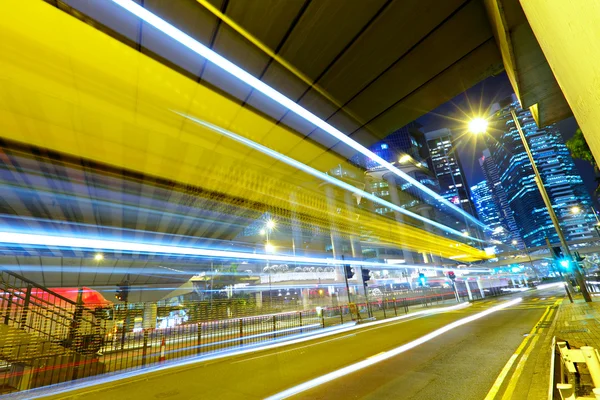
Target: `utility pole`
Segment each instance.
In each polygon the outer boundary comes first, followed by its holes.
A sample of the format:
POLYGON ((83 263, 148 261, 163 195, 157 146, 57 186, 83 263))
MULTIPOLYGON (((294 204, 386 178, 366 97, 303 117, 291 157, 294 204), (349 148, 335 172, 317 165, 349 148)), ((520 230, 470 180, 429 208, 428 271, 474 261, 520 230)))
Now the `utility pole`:
POLYGON ((519 133, 523 146, 532 166, 535 177, 535 181, 541 196, 545 204, 553 224, 562 246, 571 262, 575 265, 574 272, 575 277, 580 287, 581 292, 586 302, 591 302, 592 300, 578 265, 571 252, 564 236, 557 217, 552 206, 550 199, 547 193, 532 154, 524 133, 517 116, 513 108, 510 109, 511 115, 519 133))
MULTIPOLYGON (((566 278, 565 278, 560 270, 560 267, 555 270, 557 270, 559 275, 565 282, 565 290, 569 299, 571 303, 573 303, 573 299, 571 293, 573 290, 570 281, 566 278)), ((552 260, 552 265, 554 265, 554 261, 553 250, 550 242, 548 238, 546 237, 545 239, 553 261, 552 260)))

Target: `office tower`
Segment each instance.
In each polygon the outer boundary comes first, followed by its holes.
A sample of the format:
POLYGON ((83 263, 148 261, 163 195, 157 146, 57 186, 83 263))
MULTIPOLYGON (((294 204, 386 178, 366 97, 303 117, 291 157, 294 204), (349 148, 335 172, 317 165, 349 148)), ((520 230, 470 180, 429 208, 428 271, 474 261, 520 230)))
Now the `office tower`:
POLYGON ((499 180, 506 193, 508 202, 521 235, 528 247, 545 246, 545 237, 549 238, 552 243, 559 243, 558 238, 534 179, 534 173, 509 110, 514 109, 527 139, 544 184, 567 241, 579 240, 592 238, 594 216, 591 208, 592 202, 559 131, 555 125, 538 128, 530 112, 521 108, 519 103, 514 96, 497 105, 498 111, 495 113, 487 140, 491 155, 497 166, 499 173, 499 180), (572 211, 578 209, 578 214, 572 211))
POLYGON ((495 200, 493 193, 487 181, 483 180, 471 187, 472 199, 480 221, 484 223, 490 229, 487 233, 487 238, 505 242, 510 235, 507 228, 504 223, 499 206, 495 200))
POLYGON ((451 130, 444 128, 434 131, 427 132, 425 135, 430 156, 430 166, 439 183, 440 189, 440 194, 448 200, 472 215, 477 216, 475 209, 472 202, 465 176, 455 149, 454 143, 451 130))
POLYGON ((521 236, 511 208, 508 202, 506 191, 500 179, 501 174, 497 164, 491 155, 489 149, 485 149, 481 158, 479 158, 479 164, 481 167, 493 200, 499 212, 501 225, 505 231, 503 237, 497 237, 496 239, 504 241, 508 244, 509 242, 519 247, 523 247, 524 244, 521 236))

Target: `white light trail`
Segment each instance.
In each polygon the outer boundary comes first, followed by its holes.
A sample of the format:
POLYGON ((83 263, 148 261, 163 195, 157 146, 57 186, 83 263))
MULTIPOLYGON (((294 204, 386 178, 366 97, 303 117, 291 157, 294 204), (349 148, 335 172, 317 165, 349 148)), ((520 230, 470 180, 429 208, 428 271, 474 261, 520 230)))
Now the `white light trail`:
POLYGON ((352 139, 328 123, 244 70, 175 27, 131 0, 112 0, 113 2, 164 33, 204 58, 252 87, 306 120, 357 151, 368 157, 438 201, 487 231, 491 229, 468 213, 453 204, 424 185, 368 149, 352 139))
MULTIPOLYGON (((360 266, 369 266, 390 269, 390 264, 355 260, 338 260, 329 258, 301 257, 270 254, 259 254, 220 250, 152 244, 140 242, 121 241, 102 239, 96 239, 67 236, 56 236, 50 235, 10 232, 0 232, 0 243, 29 246, 43 246, 96 251, 100 250, 109 251, 118 251, 175 255, 197 256, 202 257, 246 259, 252 260, 291 262, 325 265, 337 265, 344 264, 360 266)), ((402 265, 402 268, 413 268, 428 269, 446 271, 452 268, 402 265)), ((489 269, 460 269, 466 272, 489 272, 489 269)))
POLYGON ((145 369, 121 372, 104 376, 96 376, 79 380, 82 383, 70 382, 66 384, 57 384, 53 386, 33 389, 28 392, 28 398, 41 398, 51 395, 56 395, 82 389, 88 389, 94 386, 116 382, 121 380, 151 373, 209 361, 216 360, 285 347, 331 336, 351 331, 360 330, 378 325, 418 316, 442 313, 468 307, 471 303, 463 303, 452 306, 436 308, 412 313, 388 319, 365 323, 358 325, 354 322, 346 323, 339 326, 332 326, 325 328, 318 333, 308 332, 288 337, 283 337, 272 340, 266 345, 258 343, 245 348, 231 351, 225 350, 221 353, 169 362, 165 365, 153 365, 145 369))
POLYGON ((490 314, 521 302, 523 298, 519 298, 504 303, 474 315, 458 320, 406 344, 389 351, 378 354, 360 362, 348 366, 293 387, 269 397, 265 400, 278 400, 287 398, 315 387, 323 384, 386 360, 412 349, 433 339, 451 330, 486 316, 490 314))
MULTIPOLYGON (((565 282, 558 282, 556 283, 542 284, 537 286, 536 289, 541 290, 550 288, 559 287, 565 286, 565 282)), ((592 282, 587 282, 590 283, 594 283, 592 282)))
MULTIPOLYGON (((462 239, 468 238, 480 242, 486 242, 477 238, 471 237, 467 233, 456 230, 412 212, 389 202, 368 192, 364 191, 324 173, 302 163, 290 157, 284 155, 244 137, 218 126, 191 116, 176 112, 178 114, 198 124, 206 127, 238 142, 242 143, 267 155, 305 172, 324 181, 331 183, 343 189, 359 195, 401 213, 434 226, 447 232, 458 236, 462 239)), ((466 256, 454 256, 457 258, 466 256)))

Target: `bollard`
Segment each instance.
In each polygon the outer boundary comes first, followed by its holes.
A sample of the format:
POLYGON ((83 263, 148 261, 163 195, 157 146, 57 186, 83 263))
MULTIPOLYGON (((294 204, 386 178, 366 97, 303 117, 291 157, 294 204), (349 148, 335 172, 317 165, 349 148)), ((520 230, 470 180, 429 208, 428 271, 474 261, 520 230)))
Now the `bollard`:
POLYGON ((399 315, 397 313, 397 307, 396 302, 397 300, 394 296, 393 300, 393 304, 395 316, 399 315))
POLYGON ((161 343, 160 350, 159 362, 163 362, 166 360, 166 356, 165 352, 166 348, 166 341, 164 336, 163 335, 161 343))

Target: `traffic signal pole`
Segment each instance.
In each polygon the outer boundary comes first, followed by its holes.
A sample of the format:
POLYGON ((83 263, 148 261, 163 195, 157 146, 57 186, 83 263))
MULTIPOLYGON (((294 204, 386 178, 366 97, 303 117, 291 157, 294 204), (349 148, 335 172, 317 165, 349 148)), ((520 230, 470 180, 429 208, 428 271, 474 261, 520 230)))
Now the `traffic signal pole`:
MULTIPOLYGON (((346 270, 347 268, 345 264, 343 264, 343 268, 344 268, 343 274, 345 279, 345 283, 347 291, 348 304, 349 306, 351 302, 349 286, 347 272, 346 270)), ((342 255, 342 262, 344 262, 344 255, 342 255)))
POLYGON ((511 115, 519 133, 523 145, 532 166, 534 172, 536 184, 544 202, 562 246, 567 254, 570 261, 575 264, 574 273, 575 277, 578 283, 585 302, 591 302, 592 300, 578 265, 571 252, 564 236, 557 217, 552 206, 550 199, 546 191, 529 146, 515 111, 511 107, 511 115))
MULTIPOLYGON (((560 270, 560 266, 557 269, 559 275, 563 280, 565 283, 564 287, 567 295, 571 303, 573 303, 573 300, 571 292, 573 292, 573 289, 569 280, 564 276, 560 270)), ((550 242, 548 238, 546 237, 545 239, 551 256, 553 256, 553 250, 550 242)), ((554 262, 552 262, 552 265, 554 265, 554 262)), ((554 261, 554 256, 553 259, 554 261)))

